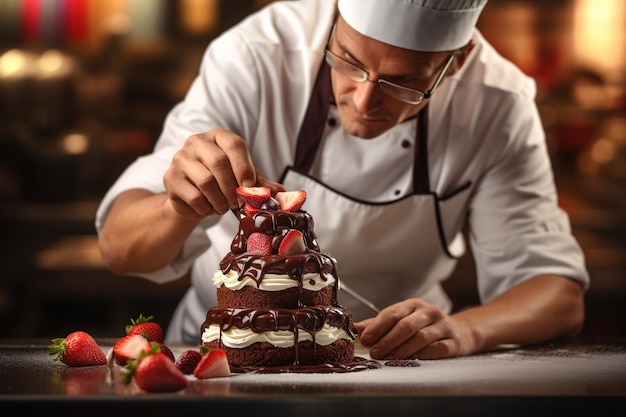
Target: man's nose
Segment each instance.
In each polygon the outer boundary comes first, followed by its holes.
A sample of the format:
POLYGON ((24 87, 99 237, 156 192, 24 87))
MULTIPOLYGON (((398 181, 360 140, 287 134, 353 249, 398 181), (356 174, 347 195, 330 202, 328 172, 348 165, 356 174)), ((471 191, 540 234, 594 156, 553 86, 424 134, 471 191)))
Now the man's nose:
POLYGON ((382 92, 377 81, 373 81, 369 79, 357 84, 354 96, 354 101, 356 109, 361 113, 365 114, 378 107, 379 107, 382 101, 382 92))

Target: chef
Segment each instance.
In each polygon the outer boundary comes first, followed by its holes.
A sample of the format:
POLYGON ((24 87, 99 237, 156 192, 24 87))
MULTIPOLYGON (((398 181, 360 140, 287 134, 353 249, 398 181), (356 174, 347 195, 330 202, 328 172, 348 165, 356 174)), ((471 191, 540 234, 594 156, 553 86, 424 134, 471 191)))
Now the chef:
POLYGON ((134 161, 106 193, 97 212, 96 226, 104 261, 113 273, 140 276, 161 284, 179 279, 190 271, 192 284, 175 312, 167 333, 167 342, 197 343, 207 309, 217 304, 211 278, 237 230, 238 220, 229 210, 237 206, 236 186, 265 185, 274 191, 307 189, 306 209, 313 217, 320 247, 337 259, 340 278, 350 292, 340 291, 340 303, 353 311, 360 339, 373 358, 445 358, 482 352, 502 344, 532 344, 578 334, 584 319, 584 292, 590 283, 582 252, 571 232, 567 214, 560 210, 544 134, 535 103, 535 83, 493 49, 474 26, 487 0, 301 0, 272 3, 213 40, 205 52, 198 75, 182 102, 171 109, 153 152, 134 161), (440 284, 452 274, 460 256, 472 248, 481 305, 456 311, 440 284))

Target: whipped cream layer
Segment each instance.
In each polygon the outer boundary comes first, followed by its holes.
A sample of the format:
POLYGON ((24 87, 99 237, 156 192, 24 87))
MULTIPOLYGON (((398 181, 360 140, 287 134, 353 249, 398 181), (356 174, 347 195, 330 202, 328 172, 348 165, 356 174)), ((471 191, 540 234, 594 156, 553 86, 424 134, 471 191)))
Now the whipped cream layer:
MULTIPOLYGON (((217 288, 224 286, 233 291, 239 290, 247 286, 257 287, 257 281, 245 275, 240 281, 238 272, 232 270, 225 274, 221 270, 217 270, 213 276, 212 281, 217 288)), ((259 289, 265 291, 279 291, 291 288, 297 287, 300 283, 287 275, 269 274, 264 274, 258 286, 259 289)), ((334 285, 335 279, 333 275, 328 273, 321 275, 317 273, 305 273, 302 278, 302 283, 303 289, 311 291, 318 291, 328 286, 334 285)))
MULTIPOLYGON (((257 333, 249 329, 241 329, 234 327, 221 333, 221 343, 230 348, 244 348, 253 344, 266 342, 281 348, 288 348, 294 346, 295 340, 294 332, 281 330, 277 331, 269 331, 257 333)), ((352 340, 352 337, 345 331, 336 327, 324 324, 323 328, 315 333, 315 343, 319 345, 326 346, 340 339, 352 340)), ((217 324, 206 327, 202 335, 202 342, 206 343, 218 340, 220 339, 220 328, 217 324)), ((313 341, 313 336, 308 332, 301 330, 298 333, 298 342, 307 341, 313 341)))

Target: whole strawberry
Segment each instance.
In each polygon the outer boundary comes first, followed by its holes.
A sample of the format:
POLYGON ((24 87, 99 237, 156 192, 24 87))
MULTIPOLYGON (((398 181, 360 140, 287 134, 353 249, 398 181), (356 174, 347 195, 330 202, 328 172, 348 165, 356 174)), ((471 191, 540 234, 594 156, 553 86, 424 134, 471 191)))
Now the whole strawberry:
POLYGON ((66 338, 58 338, 52 339, 52 343, 48 348, 48 354, 54 355, 53 360, 62 362, 72 367, 101 365, 105 365, 107 362, 106 356, 100 347, 91 335, 83 331, 77 331, 70 333, 66 338))
POLYGON ((201 346, 200 350, 196 350, 190 349, 183 351, 176 360, 175 364, 185 375, 189 375, 193 374, 194 370, 201 359, 203 355, 203 348, 206 352, 207 347, 201 346))
POLYGON ((123 377, 124 383, 128 384, 134 378, 135 382, 140 389, 146 392, 173 392, 178 391, 184 388, 188 385, 188 381, 184 375, 169 357, 160 351, 158 344, 153 343, 150 352, 144 352, 135 360, 129 360, 127 370, 123 377))
POLYGON ((153 342, 163 343, 163 330, 161 326, 157 323, 152 321, 153 320, 153 316, 144 317, 141 313, 137 319, 131 319, 131 324, 127 325, 125 330, 127 335, 140 334, 147 338, 150 342, 155 341, 153 342))
POLYGON ((270 255, 273 253, 272 244, 272 236, 263 233, 257 232, 252 232, 248 238, 247 243, 247 253, 251 254, 260 255, 270 255))
POLYGON ((166 345, 163 343, 158 343, 160 350, 163 353, 173 362, 175 362, 175 356, 171 349, 166 345))

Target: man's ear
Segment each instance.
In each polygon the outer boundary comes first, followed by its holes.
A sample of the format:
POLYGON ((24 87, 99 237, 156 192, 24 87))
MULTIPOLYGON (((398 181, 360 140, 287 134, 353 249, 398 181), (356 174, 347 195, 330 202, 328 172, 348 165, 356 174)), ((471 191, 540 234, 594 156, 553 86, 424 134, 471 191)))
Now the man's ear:
POLYGON ((456 73, 461 69, 470 53, 476 45, 474 40, 470 40, 470 42, 466 45, 460 49, 455 58, 454 65, 447 71, 447 75, 452 75, 456 73))

